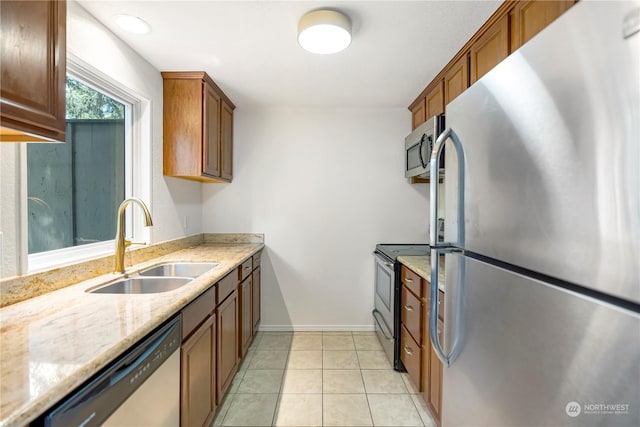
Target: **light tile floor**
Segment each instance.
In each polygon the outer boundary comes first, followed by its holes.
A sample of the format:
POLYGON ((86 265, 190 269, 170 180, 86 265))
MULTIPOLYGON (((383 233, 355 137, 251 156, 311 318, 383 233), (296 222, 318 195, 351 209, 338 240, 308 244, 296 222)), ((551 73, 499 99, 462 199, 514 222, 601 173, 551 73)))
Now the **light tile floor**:
POLYGON ((319 426, 435 426, 421 398, 405 374, 394 371, 381 347, 376 334, 371 332, 259 332, 254 339, 224 400, 218 409, 213 426, 290 426, 294 427, 319 426))

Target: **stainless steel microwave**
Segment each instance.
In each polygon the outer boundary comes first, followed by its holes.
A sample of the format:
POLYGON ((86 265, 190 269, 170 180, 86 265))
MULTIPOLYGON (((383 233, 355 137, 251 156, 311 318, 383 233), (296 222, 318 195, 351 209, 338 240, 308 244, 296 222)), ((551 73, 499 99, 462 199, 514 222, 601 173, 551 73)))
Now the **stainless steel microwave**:
MULTIPOLYGON (((445 121, 444 115, 438 115, 430 118, 424 123, 418 127, 410 134, 405 139, 405 177, 415 177, 428 178, 430 171, 429 165, 433 146, 440 133, 444 131, 445 121)), ((444 171, 444 152, 440 159, 440 168, 444 171)))

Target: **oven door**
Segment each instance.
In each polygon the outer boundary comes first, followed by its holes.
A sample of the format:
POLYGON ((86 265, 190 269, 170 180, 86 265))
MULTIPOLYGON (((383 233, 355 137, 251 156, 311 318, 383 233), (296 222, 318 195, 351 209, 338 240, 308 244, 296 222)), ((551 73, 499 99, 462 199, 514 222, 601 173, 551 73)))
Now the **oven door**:
POLYGON ((395 366, 395 338, 394 333, 395 329, 394 325, 395 299, 395 279, 394 264, 377 254, 375 255, 375 294, 374 301, 375 307, 373 313, 375 323, 375 327, 383 347, 391 363, 395 366))

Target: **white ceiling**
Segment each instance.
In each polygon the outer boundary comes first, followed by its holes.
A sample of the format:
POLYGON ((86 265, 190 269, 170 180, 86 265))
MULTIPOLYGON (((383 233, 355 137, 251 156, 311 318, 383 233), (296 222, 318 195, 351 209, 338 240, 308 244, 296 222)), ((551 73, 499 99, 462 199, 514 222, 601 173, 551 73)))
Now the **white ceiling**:
POLYGON ((332 1, 95 1, 79 0, 82 6, 160 71, 205 70, 238 106, 353 107, 407 107, 440 70, 498 7, 501 1, 332 1), (307 12, 320 7, 337 8, 350 16, 353 28, 353 43, 345 50, 335 55, 314 55, 303 50, 296 42, 298 19, 307 12), (123 13, 139 16, 151 25, 152 31, 145 35, 128 34, 115 25, 115 15, 123 13))

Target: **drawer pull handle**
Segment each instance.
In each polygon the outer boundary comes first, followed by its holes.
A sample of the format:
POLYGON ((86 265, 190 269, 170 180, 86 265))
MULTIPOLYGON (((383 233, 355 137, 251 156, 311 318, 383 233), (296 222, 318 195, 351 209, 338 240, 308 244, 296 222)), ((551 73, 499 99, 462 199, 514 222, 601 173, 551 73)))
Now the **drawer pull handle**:
POLYGON ((413 353, 409 347, 405 346, 403 347, 405 348, 403 348, 406 354, 411 355, 409 356, 413 355, 413 353))
POLYGON ((404 307, 406 311, 412 312, 414 310, 412 306, 408 305, 405 305, 404 307))
POLYGON ((408 283, 412 283, 414 282, 413 279, 409 278, 405 278, 406 282, 408 283))

